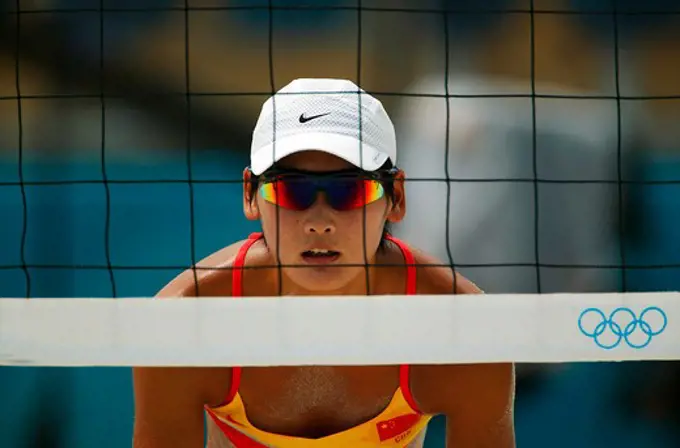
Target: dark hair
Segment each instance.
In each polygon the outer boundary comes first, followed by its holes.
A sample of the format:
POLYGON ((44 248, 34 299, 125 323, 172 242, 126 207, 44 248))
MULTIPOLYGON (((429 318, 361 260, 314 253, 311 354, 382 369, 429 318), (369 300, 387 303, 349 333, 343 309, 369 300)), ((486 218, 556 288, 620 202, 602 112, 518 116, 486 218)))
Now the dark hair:
MULTIPOLYGON (((384 225, 382 234, 380 242, 378 247, 378 251, 385 251, 387 248, 387 236, 391 234, 391 223, 387 220, 384 225)), ((393 180, 387 180, 383 182, 383 186, 386 196, 393 204, 394 200, 394 185, 393 180)), ((388 171, 393 169, 394 167, 391 161, 387 160, 377 171, 388 171)))
MULTIPOLYGON (((391 223, 386 221, 384 225, 380 242, 378 247, 378 251, 384 251, 387 247, 387 236, 391 234, 391 223)), ((389 179, 385 179, 383 182, 383 187, 387 198, 392 202, 394 202, 394 187, 393 180, 389 179)), ((259 176, 252 175, 250 179, 250 186, 251 188, 250 203, 255 199, 255 193, 259 184, 259 176)), ((391 161, 387 160, 380 168, 374 172, 384 172, 392 170, 394 167, 391 161)))
POLYGON ((378 251, 385 251, 387 248, 387 240, 388 242, 387 236, 391 234, 391 223, 387 221, 386 221, 384 225, 382 234, 380 242, 379 241, 378 251))

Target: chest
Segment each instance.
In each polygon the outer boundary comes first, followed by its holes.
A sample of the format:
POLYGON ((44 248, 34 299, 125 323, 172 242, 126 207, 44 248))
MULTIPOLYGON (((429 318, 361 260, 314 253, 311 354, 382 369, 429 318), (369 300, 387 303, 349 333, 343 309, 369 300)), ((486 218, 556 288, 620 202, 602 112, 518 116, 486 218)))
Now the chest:
POLYGON ((398 375, 398 368, 389 366, 371 367, 344 367, 311 366, 307 367, 288 367, 253 369, 244 369, 239 390, 248 418, 253 425, 265 431, 302 437, 317 438, 343 431, 368 421, 382 412, 389 404, 399 386, 398 375))

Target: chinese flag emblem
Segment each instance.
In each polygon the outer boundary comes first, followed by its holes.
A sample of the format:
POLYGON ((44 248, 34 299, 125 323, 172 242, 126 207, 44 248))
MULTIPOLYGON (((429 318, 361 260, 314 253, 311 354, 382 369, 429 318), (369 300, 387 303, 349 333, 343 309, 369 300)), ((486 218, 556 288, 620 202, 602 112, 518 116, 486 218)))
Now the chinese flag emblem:
POLYGON ((418 422, 421 417, 417 414, 413 413, 400 416, 387 420, 376 423, 376 426, 379 438, 381 442, 394 438, 405 432, 418 422))

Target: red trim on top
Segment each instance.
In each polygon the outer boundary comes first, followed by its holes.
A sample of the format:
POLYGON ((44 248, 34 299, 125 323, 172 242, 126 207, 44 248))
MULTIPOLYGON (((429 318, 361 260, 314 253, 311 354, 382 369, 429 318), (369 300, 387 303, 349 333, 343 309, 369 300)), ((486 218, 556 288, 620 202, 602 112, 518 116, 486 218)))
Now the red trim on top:
POLYGON ((239 389, 241 377, 242 369, 241 367, 232 367, 232 373, 231 384, 225 401, 225 405, 230 403, 234 398, 239 389))
POLYGON ((419 414, 422 414, 412 394, 410 386, 410 365, 404 364, 400 366, 400 387, 402 391, 404 398, 413 411, 419 414))
POLYGON ((249 235, 248 240, 240 247, 232 266, 232 297, 241 297, 243 294, 243 286, 242 284, 243 268, 245 264, 245 259, 248 251, 252 245, 262 237, 262 233, 256 232, 249 235))
POLYGON ((416 295, 416 280, 417 274, 415 258, 409 247, 402 241, 388 234, 385 238, 398 246, 402 253, 405 261, 407 273, 406 284, 406 295, 416 295))
MULTIPOLYGON (((248 251, 256 241, 262 238, 263 234, 260 232, 256 232, 249 235, 248 240, 240 247, 232 266, 232 297, 243 297, 243 268, 245 264, 245 259, 248 251)), ((230 388, 225 403, 226 404, 230 403, 233 399, 238 391, 240 383, 242 367, 232 367, 232 376, 230 388)))
POLYGON ((220 428, 230 441, 235 448, 268 448, 268 447, 254 440, 247 435, 239 431, 221 420, 212 412, 208 409, 207 413, 212 419, 215 424, 220 428))

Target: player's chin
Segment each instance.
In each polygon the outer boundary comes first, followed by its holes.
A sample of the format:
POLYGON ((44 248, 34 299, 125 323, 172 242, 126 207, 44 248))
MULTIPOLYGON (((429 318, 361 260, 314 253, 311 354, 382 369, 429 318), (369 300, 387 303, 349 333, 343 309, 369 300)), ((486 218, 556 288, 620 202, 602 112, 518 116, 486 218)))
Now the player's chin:
POLYGON ((357 267, 347 267, 339 265, 315 265, 311 266, 302 266, 295 268, 291 268, 287 275, 290 278, 297 284, 307 290, 312 291, 324 292, 341 290, 351 283, 356 276, 357 267))

